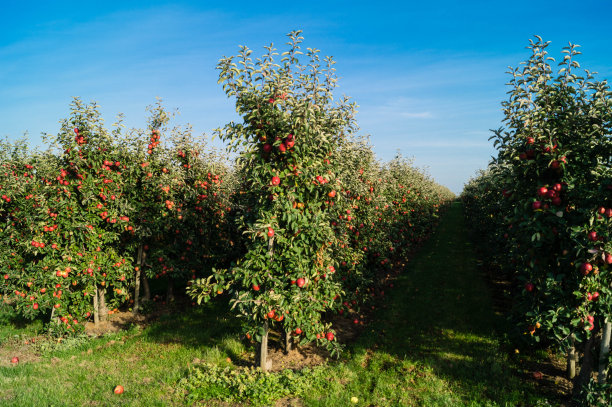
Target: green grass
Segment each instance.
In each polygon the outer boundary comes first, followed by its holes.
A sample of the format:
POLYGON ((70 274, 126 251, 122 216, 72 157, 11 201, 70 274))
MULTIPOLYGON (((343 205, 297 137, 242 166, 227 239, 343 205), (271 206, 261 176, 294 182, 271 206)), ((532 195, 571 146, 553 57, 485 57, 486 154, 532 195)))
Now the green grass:
POLYGON ((227 364, 226 357, 237 358, 246 353, 244 346, 237 339, 237 325, 224 314, 225 304, 218 303, 183 313, 164 316, 157 322, 142 331, 136 327, 126 331, 106 335, 98 339, 72 338, 59 343, 46 343, 33 345, 42 355, 39 361, 11 366, 0 366, 0 406, 43 406, 118 405, 162 406, 179 404, 174 390, 176 382, 186 374, 188 367, 195 359, 220 364, 227 364), (120 384, 124 386, 126 392, 120 396, 112 394, 114 387, 120 384))
MULTIPOLYGON (((145 329, 135 328, 94 340, 78 337, 56 344, 37 344, 39 359, 13 366, 0 363, 0 406, 112 406, 116 405, 151 406, 184 405, 188 401, 182 389, 203 395, 225 394, 234 404, 203 402, 199 405, 245 405, 236 395, 219 388, 230 382, 259 404, 267 404, 272 396, 298 398, 307 406, 513 406, 559 405, 552 395, 541 395, 532 382, 520 378, 512 350, 503 344, 504 319, 493 312, 487 286, 478 272, 475 256, 465 233, 460 204, 455 204, 446 215, 438 231, 401 273, 384 306, 377 309, 373 322, 339 361, 292 376, 287 374, 265 378, 248 372, 238 378, 215 368, 242 364, 253 358, 253 349, 238 341, 238 324, 226 312, 227 304, 219 302, 189 311, 167 315, 145 329), (214 368, 203 372, 193 363, 196 358, 214 368), (288 380, 295 380, 300 384, 289 390, 280 388, 288 380), (117 397, 112 391, 116 384, 125 386, 125 393, 117 397), (228 381, 219 384, 223 374, 228 381)), ((14 321, 0 318, 0 345, 15 346, 15 337, 23 337, 40 329, 38 325, 13 325, 14 321)))

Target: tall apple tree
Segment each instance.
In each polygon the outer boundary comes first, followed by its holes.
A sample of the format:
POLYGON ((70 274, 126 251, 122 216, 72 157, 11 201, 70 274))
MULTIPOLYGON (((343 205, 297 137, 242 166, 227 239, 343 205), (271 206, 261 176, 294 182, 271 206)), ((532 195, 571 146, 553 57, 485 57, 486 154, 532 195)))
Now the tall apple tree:
MULTIPOLYGON (((309 48, 305 55, 300 49, 302 38, 299 30, 289 34, 288 50, 279 55, 271 44, 262 57, 253 60, 249 49, 242 46, 239 55, 221 59, 217 67, 220 71, 219 79, 228 97, 235 97, 237 113, 244 119, 239 123, 233 122, 218 131, 219 137, 228 143, 230 150, 238 153, 237 166, 243 180, 239 224, 247 238, 245 255, 226 271, 217 272, 213 284, 228 286, 232 297, 232 307, 244 319, 248 333, 261 343, 260 366, 267 370, 267 340, 269 331, 273 328, 284 333, 288 346, 291 339, 302 344, 315 341, 335 352, 339 346, 329 323, 324 323, 322 316, 341 295, 340 285, 335 278, 336 263, 331 255, 336 238, 331 228, 329 202, 333 195, 336 175, 333 161, 339 138, 354 131, 354 106, 344 97, 337 103, 333 103, 333 92, 337 82, 332 57, 321 59, 318 50, 309 48)), ((218 287, 211 287, 208 292, 216 293, 218 287)), ((194 290, 202 286, 196 282, 194 290)))

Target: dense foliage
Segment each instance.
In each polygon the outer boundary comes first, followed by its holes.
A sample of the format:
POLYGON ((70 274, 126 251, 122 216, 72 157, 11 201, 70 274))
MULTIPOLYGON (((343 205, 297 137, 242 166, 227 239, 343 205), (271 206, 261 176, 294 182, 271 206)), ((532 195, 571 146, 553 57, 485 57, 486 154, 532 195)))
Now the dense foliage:
POLYGON ((612 94, 606 81, 596 81, 588 70, 581 72, 576 57, 580 53, 573 44, 563 49, 564 57, 555 74, 546 50, 548 44, 539 38, 529 46, 532 52, 530 59, 511 72, 509 100, 503 103, 506 128, 495 131, 493 138, 499 154, 489 168, 466 185, 463 196, 470 221, 489 257, 489 262, 507 273, 514 282, 514 299, 513 316, 519 330, 530 340, 552 342, 568 352, 571 366, 576 348, 583 356, 582 370, 576 380, 577 392, 590 379, 592 370, 596 368, 591 350, 600 343, 599 383, 606 383, 612 309, 612 244, 611 239, 612 205, 612 94))
POLYGON ((170 289, 175 278, 184 284, 205 266, 223 264, 231 248, 227 216, 229 189, 221 186, 222 179, 229 171, 221 160, 205 152, 188 133, 176 129, 170 133, 170 143, 160 145, 163 110, 159 104, 153 111, 150 130, 121 135, 119 125, 111 133, 104 127, 95 104, 85 105, 76 98, 69 118, 63 121, 61 132, 49 140, 50 148, 45 152, 29 151, 22 142, 0 144, 0 155, 4 170, 0 174, 1 201, 0 210, 2 245, 0 252, 3 270, 0 291, 4 301, 11 304, 23 315, 30 318, 41 317, 57 322, 52 328, 60 331, 80 329, 88 319, 103 320, 119 306, 133 302, 139 296, 131 291, 140 281, 140 270, 144 270, 143 278, 166 278, 170 289))

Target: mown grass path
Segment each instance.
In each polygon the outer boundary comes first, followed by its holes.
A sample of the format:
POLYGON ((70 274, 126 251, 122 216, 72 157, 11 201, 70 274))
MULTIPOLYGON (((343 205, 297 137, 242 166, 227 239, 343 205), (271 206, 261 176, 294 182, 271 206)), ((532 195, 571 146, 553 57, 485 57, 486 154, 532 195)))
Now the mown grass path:
POLYGON ((494 313, 489 289, 477 266, 476 258, 465 228, 461 203, 455 202, 444 216, 438 230, 406 266, 395 283, 386 307, 376 312, 372 326, 356 345, 351 360, 336 367, 345 384, 321 399, 311 398, 307 405, 348 405, 349 396, 356 396, 364 405, 433 406, 515 406, 558 405, 551 400, 548 405, 531 383, 518 375, 508 349, 503 350, 499 332, 504 328, 504 318, 494 313))

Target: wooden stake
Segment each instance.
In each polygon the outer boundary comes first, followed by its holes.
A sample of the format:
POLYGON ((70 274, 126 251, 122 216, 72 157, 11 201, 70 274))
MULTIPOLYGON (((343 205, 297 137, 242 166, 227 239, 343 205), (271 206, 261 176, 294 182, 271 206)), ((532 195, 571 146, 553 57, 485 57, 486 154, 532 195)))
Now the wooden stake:
POLYGON ((135 290, 134 301, 133 312, 134 314, 138 313, 139 307, 140 285, 141 271, 142 265, 143 249, 143 245, 141 244, 138 249, 137 260, 137 268, 135 278, 135 290))
POLYGON ((268 325, 268 321, 264 321, 264 334, 262 337, 260 349, 260 359, 259 363, 261 368, 263 372, 267 372, 269 367, 267 358, 268 350, 268 332, 269 334, 268 325))

